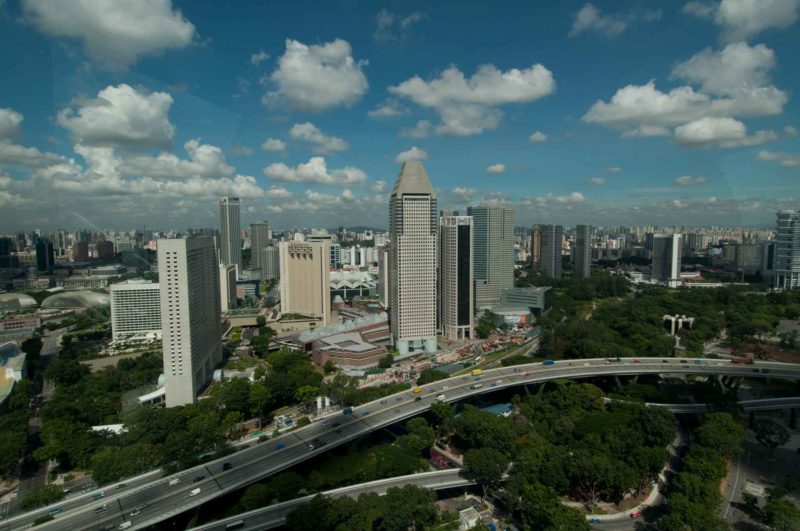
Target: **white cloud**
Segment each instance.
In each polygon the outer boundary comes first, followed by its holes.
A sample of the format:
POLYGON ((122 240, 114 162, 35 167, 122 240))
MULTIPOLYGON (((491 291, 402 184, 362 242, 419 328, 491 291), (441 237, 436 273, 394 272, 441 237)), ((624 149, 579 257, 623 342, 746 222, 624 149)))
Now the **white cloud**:
POLYGON ((586 3, 575 15, 573 24, 569 33, 569 37, 573 37, 587 31, 593 31, 602 35, 612 37, 621 33, 627 28, 627 21, 621 18, 615 17, 611 15, 601 15, 599 10, 590 3, 586 3))
POLYGON ((533 143, 542 143, 547 141, 548 137, 548 136, 540 131, 536 131, 529 136, 529 141, 533 143))
POLYGON ((273 89, 266 93, 262 100, 267 105, 284 105, 290 108, 318 111, 341 105, 351 105, 362 97, 368 88, 367 79, 361 68, 367 63, 353 60, 351 46, 346 40, 338 39, 325 44, 308 46, 298 41, 287 39, 285 53, 280 57, 276 70, 268 77, 273 89))
POLYGON ((200 139, 193 139, 185 142, 184 147, 191 160, 182 159, 171 153, 162 153, 155 157, 143 155, 125 157, 120 169, 126 174, 162 178, 185 178, 197 176, 208 178, 214 177, 229 176, 235 172, 235 168, 227 164, 222 150, 216 146, 205 144, 201 144, 200 139))
POLYGON ((601 177, 593 177, 588 180, 588 184, 596 186, 604 185, 607 182, 605 178, 601 177))
POLYGON ((420 120, 411 128, 401 130, 401 136, 412 138, 427 138, 432 133, 433 129, 433 124, 426 120, 420 120))
POLYGON ((604 171, 608 173, 618 173, 622 171, 622 168, 618 166, 612 166, 605 168, 605 170, 604 171))
POLYGON ((389 92, 397 96, 407 98, 418 105, 436 110, 440 116, 442 122, 436 128, 437 134, 445 135, 466 136, 478 134, 485 130, 497 127, 503 114, 497 107, 504 104, 533 102, 555 91, 555 82, 551 72, 541 64, 536 64, 526 69, 510 69, 504 72, 489 64, 480 66, 474 75, 467 79, 457 67, 451 65, 436 78, 428 82, 417 76, 389 88, 389 92))
POLYGON ((784 136, 789 137, 793 137, 798 135, 798 131, 795 127, 786 125, 783 129, 783 132, 784 136))
POLYGON ((112 70, 125 69, 143 56, 160 54, 166 50, 184 48, 190 45, 195 35, 195 26, 185 19, 179 10, 173 9, 171 0, 78 0, 70 2, 55 2, 48 0, 24 0, 22 6, 24 17, 43 33, 50 36, 80 40, 87 52, 103 66, 112 70))
POLYGON ((19 113, 10 108, 0 108, 0 141, 10 139, 17 136, 20 130, 20 125, 23 120, 23 116, 19 113))
POLYGON ((393 13, 383 8, 376 16, 376 29, 372 37, 379 41, 393 41, 404 40, 406 37, 404 30, 421 21, 428 19, 426 14, 419 12, 413 12, 405 16, 401 16, 393 13))
POLYGON ((459 201, 464 202, 470 201, 478 192, 476 189, 467 187, 456 187, 449 192, 459 201))
POLYGON ((411 160, 424 160, 428 158, 427 152, 414 146, 410 149, 406 151, 400 153, 395 157, 395 162, 402 163, 411 160))
POLYGON ((705 183, 707 179, 703 176, 696 176, 698 177, 690 176, 678 176, 673 182, 674 185, 679 186, 691 186, 705 183))
POLYGON ((721 27, 721 39, 726 42, 732 42, 746 39, 769 29, 784 29, 794 24, 798 17, 798 10, 800 6, 800 0, 723 0, 719 3, 694 1, 686 4, 683 9, 684 13, 706 19, 712 19, 715 24, 721 27))
POLYGON ((237 156, 249 156, 253 154, 254 150, 250 147, 243 145, 235 144, 231 146, 230 151, 231 154, 237 156))
POLYGON ((167 117, 174 99, 168 94, 163 92, 143 93, 126 84, 115 86, 109 86, 99 92, 97 98, 78 102, 75 109, 67 108, 58 112, 58 123, 68 130, 76 142, 84 145, 122 147, 131 149, 144 148, 171 148, 174 135, 174 128, 167 117))
POLYGON ((674 140, 683 147, 699 147, 716 146, 726 148, 757 145, 777 139, 777 135, 772 131, 759 131, 754 135, 748 137, 745 125, 741 122, 732 118, 723 118, 705 117, 680 126, 675 129, 674 140))
POLYGON ((390 98, 382 104, 367 113, 370 118, 386 118, 400 116, 408 113, 408 110, 400 105, 396 100, 390 98))
POLYGON ((0 141, 0 164, 4 164, 31 167, 44 167, 64 161, 65 159, 59 155, 47 152, 43 152, 34 147, 27 147, 5 141, 0 141))
POLYGON ((573 192, 568 195, 557 196, 556 199, 559 203, 581 203, 585 202, 585 198, 582 193, 578 192, 573 192))
POLYGON ((776 162, 786 167, 800 167, 800 154, 792 154, 784 152, 779 152, 763 150, 758 153, 757 158, 758 160, 776 162))
POLYGON ((262 50, 251 55, 250 61, 252 65, 257 66, 270 58, 269 54, 262 50))
POLYGON ((623 131, 622 136, 624 138, 640 138, 664 136, 670 136, 670 132, 669 129, 663 126, 649 125, 643 125, 641 126, 623 131))
POLYGON ((279 139, 269 138, 260 146, 262 150, 270 152, 282 153, 286 152, 286 146, 285 142, 279 139))
POLYGON ((500 163, 496 163, 491 165, 486 168, 487 173, 497 174, 504 173, 506 169, 506 168, 505 164, 500 163))
POLYGON ((313 152, 325 154, 347 150, 349 146, 343 139, 336 137, 323 134, 322 131, 311 122, 307 122, 300 124, 294 124, 289 133, 291 138, 313 144, 313 152))
POLYGON ((724 49, 717 51, 707 48, 696 54, 689 59, 676 65, 672 71, 672 77, 682 78, 692 83, 701 85, 704 92, 719 95, 733 95, 754 90, 769 84, 769 71, 775 67, 775 54, 771 49, 762 44, 751 46, 744 42, 738 42, 727 45, 724 49))
POLYGON ((386 188, 386 182, 382 180, 378 180, 373 183, 369 186, 370 191, 374 192, 379 193, 385 192, 386 188))
POLYGON ((265 192, 266 196, 270 198, 287 198, 292 197, 293 193, 284 187, 272 186, 265 192))
POLYGON ((349 185, 360 185, 366 181, 366 174, 358 168, 350 167, 328 171, 324 157, 311 157, 307 163, 301 163, 292 168, 283 163, 274 163, 264 168, 263 173, 274 181, 285 182, 349 185))

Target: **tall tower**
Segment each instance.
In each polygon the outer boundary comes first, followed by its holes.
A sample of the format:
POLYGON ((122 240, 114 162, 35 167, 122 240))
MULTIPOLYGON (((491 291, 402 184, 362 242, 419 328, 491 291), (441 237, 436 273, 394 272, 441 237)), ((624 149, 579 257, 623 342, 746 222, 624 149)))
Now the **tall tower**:
POLYGON ((220 313, 221 308, 219 266, 216 256, 213 239, 207 236, 183 239, 158 239, 157 247, 160 293, 160 306, 166 398, 167 408, 195 402, 198 390, 212 377, 214 368, 222 359, 222 353, 220 313))
POLYGON ((261 277, 263 280, 265 267, 264 260, 264 255, 263 251, 269 246, 269 226, 267 221, 263 220, 250 224, 251 260, 252 266, 261 270, 261 277))
POLYGON ((531 235, 530 252, 532 260, 532 266, 533 270, 539 270, 541 265, 541 246, 542 232, 541 225, 536 224, 532 226, 531 235))
POLYGON ((297 313, 321 318, 321 326, 327 326, 331 320, 330 279, 330 243, 326 241, 309 242, 293 241, 279 243, 279 252, 281 313, 297 313))
POLYGON ((576 228, 576 236, 574 252, 574 265, 575 277, 580 278, 589 278, 591 275, 591 237, 592 231, 590 225, 578 225, 576 228))
POLYGON ((546 275, 555 279, 560 279, 562 276, 562 256, 563 226, 559 225, 541 225, 542 240, 541 247, 541 271, 546 275))
POLYGON ((222 197, 219 204, 220 210, 220 239, 219 243, 220 255, 219 259, 222 264, 236 266, 237 276, 242 273, 241 237, 240 216, 240 203, 239 198, 227 197, 222 197))
POLYGON ((475 282, 475 305, 478 310, 490 309, 499 303, 502 289, 514 287, 514 246, 515 210, 511 208, 483 205, 468 208, 467 214, 473 217, 474 243, 473 257, 474 263, 473 270, 475 282))
POLYGON ((470 339, 474 337, 473 244, 473 218, 469 216, 444 216, 440 218, 439 235, 439 321, 443 336, 453 340, 470 339))
POLYGON ((777 213, 777 234, 774 252, 774 288, 791 289, 800 287, 800 210, 783 210, 777 213))
POLYGON ((38 273, 43 273, 52 274, 55 266, 55 256, 52 241, 46 238, 41 238, 36 245, 36 269, 38 273))
POLYGON ((422 163, 418 161, 408 161, 403 164, 390 197, 390 268, 389 272, 390 324, 393 344, 402 358, 418 350, 423 350, 432 353, 437 351, 436 330, 436 270, 437 198, 422 163))
POLYGON ((651 265, 651 279, 660 281, 664 283, 669 287, 679 287, 681 282, 680 276, 682 255, 681 234, 654 234, 653 241, 653 251, 651 265))

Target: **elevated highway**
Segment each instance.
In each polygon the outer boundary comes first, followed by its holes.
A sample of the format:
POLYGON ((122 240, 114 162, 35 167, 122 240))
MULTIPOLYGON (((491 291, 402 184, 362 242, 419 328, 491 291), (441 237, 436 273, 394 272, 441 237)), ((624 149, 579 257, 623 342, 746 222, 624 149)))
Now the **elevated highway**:
POLYGON ((787 364, 774 362, 757 362, 751 365, 732 363, 728 360, 659 358, 624 358, 618 361, 599 359, 558 361, 550 365, 538 363, 486 370, 477 382, 473 376, 453 377, 427 385, 419 395, 406 391, 356 407, 351 415, 338 414, 262 443, 256 443, 229 456, 165 477, 144 475, 132 482, 128 481, 103 487, 103 499, 95 499, 101 490, 63 500, 59 503, 22 514, 0 523, 0 529, 26 529, 35 519, 51 513, 55 519, 38 527, 47 530, 76 529, 113 529, 126 522, 131 522, 129 529, 142 529, 267 477, 356 438, 424 412, 444 393, 446 402, 454 402, 500 389, 561 379, 650 374, 691 374, 800 380, 800 364, 787 364))

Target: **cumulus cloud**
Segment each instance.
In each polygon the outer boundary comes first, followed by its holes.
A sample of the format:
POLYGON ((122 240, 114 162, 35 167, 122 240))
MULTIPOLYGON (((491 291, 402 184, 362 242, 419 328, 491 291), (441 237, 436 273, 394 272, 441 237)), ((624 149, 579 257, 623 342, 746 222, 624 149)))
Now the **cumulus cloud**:
POLYGON ((705 2, 693 1, 684 5, 683 12, 699 18, 712 20, 715 24, 721 28, 720 39, 726 42, 731 42, 747 39, 769 29, 786 29, 796 22, 800 5, 800 0, 723 0, 719 2, 705 2))
POLYGON ((605 169, 604 171, 608 173, 618 173, 622 171, 622 168, 618 166, 610 166, 606 168, 605 169))
POLYGON ((758 145, 777 139, 777 134, 772 131, 762 130, 753 135, 747 135, 746 126, 741 122, 732 118, 725 118, 705 117, 680 126, 675 129, 674 136, 675 142, 684 147, 702 147, 715 146, 727 148, 758 145))
POLYGON ((369 188, 371 192, 380 193, 385 192, 386 188, 386 182, 382 180, 378 180, 371 184, 370 184, 369 188))
POLYGON ((485 130, 497 127, 503 114, 498 107, 504 104, 532 102, 552 93, 556 89, 552 73, 540 63, 525 69, 510 69, 504 72, 489 64, 481 66, 468 80, 456 66, 450 66, 437 77, 427 82, 417 75, 397 85, 389 87, 389 91, 396 96, 409 99, 418 105, 436 110, 442 121, 435 129, 437 134, 443 135, 466 136, 478 134, 485 130))
POLYGON ((533 143, 541 143, 546 142, 548 138, 546 134, 545 134, 540 131, 536 131, 529 136, 529 141, 533 143))
POLYGON ((798 129, 792 126, 786 126, 783 128, 783 132, 784 136, 789 137, 793 137, 798 135, 798 129))
POLYGON ((586 3, 574 16, 573 23, 568 36, 573 37, 577 36, 585 32, 593 32, 606 37, 613 37, 618 35, 624 31, 630 24, 638 20, 651 21, 660 20, 662 11, 656 10, 647 11, 640 14, 632 13, 627 13, 612 15, 603 14, 592 3, 586 3))
POLYGON ((303 141, 312 144, 314 152, 325 154, 347 150, 349 146, 343 139, 337 137, 325 135, 320 129, 310 122, 306 122, 301 124, 294 124, 289 133, 292 139, 303 141))
POLYGON ((412 26, 428 18, 426 14, 419 12, 413 12, 404 16, 398 15, 383 8, 376 16, 376 28, 373 37, 379 41, 393 41, 404 40, 407 35, 406 31, 412 26))
POLYGON ((624 138, 640 138, 664 136, 670 136, 671 133, 667 127, 654 125, 644 125, 623 131, 622 136, 624 138))
POLYGON ((707 179, 703 176, 690 176, 686 175, 677 177, 673 182, 674 185, 679 186, 691 186, 705 183, 707 179))
POLYGON ((251 55, 250 61, 252 65, 257 66, 270 58, 269 54, 262 50, 251 55))
POLYGON ((25 19, 46 35, 80 40, 88 54, 104 67, 113 70, 124 70, 143 56, 158 55, 169 49, 177 49, 189 46, 195 36, 195 26, 184 18, 180 11, 173 8, 171 0, 79 0, 71 2, 53 2, 49 0, 23 0, 22 7, 25 19))
POLYGON ((277 67, 267 80, 272 89, 265 94, 262 100, 266 105, 284 105, 290 108, 319 111, 342 105, 348 106, 359 100, 366 92, 368 88, 367 79, 362 69, 367 63, 353 59, 351 45, 342 39, 318 45, 307 45, 295 40, 287 39, 286 44, 286 52, 279 58, 277 67))
POLYGON ((504 173, 506 169, 506 168, 505 164, 500 163, 496 163, 491 165, 486 168, 487 173, 497 174, 504 173))
POLYGON ((9 140, 19 134, 21 124, 23 120, 23 116, 19 113, 10 108, 0 108, 0 141, 9 140))
POLYGON ((360 185, 366 181, 366 174, 360 169, 353 167, 348 167, 329 171, 324 157, 311 157, 307 163, 301 163, 294 167, 290 167, 283 163, 274 163, 264 168, 263 173, 274 181, 294 183, 333 184, 344 185, 360 185))
POLYGON ((255 151, 250 147, 243 145, 235 144, 231 146, 230 151, 231 154, 237 156, 250 156, 255 151))
POLYGON ((292 197, 293 193, 284 187, 275 186, 271 186, 267 191, 266 189, 265 195, 270 198, 279 198, 283 199, 287 198, 292 197))
POLYGON ((776 162, 785 167, 800 167, 800 154, 792 154, 784 152, 762 150, 757 155, 757 159, 763 161, 776 162))
POLYGON ((262 150, 270 152, 282 153, 286 152, 286 146, 285 142, 279 139, 269 138, 260 146, 262 150))
POLYGON ((51 153, 42 151, 34 147, 28 147, 13 143, 9 141, 0 141, 0 164, 29 167, 43 167, 64 162, 64 157, 51 153))
POLYGON ((372 110, 368 111, 368 116, 371 118, 389 118, 403 115, 408 113, 408 110, 400 105, 396 100, 390 98, 386 101, 372 110))
POLYGON ((427 138, 432 133, 433 129, 433 124, 426 120, 419 120, 414 126, 410 128, 402 129, 400 135, 411 138, 427 138))
POLYGON ((704 92, 719 95, 734 95, 743 91, 752 91, 769 84, 769 72, 776 64, 774 51, 762 44, 751 46, 744 42, 738 42, 727 45, 724 49, 718 51, 707 48, 675 66, 672 71, 672 77, 684 79, 689 82, 701 85, 704 92))
POLYGON ((67 129, 75 141, 84 145, 122 147, 129 149, 156 148, 171 148, 175 130, 167 117, 174 99, 167 93, 161 92, 145 93, 123 83, 117 86, 109 86, 99 92, 96 98, 77 102, 75 108, 65 108, 58 113, 57 122, 67 129))
POLYGON ((449 192, 457 200, 463 202, 467 202, 471 200, 478 192, 476 189, 467 187, 456 187, 449 192))
POLYGON ((601 177, 592 177, 586 182, 589 184, 595 186, 603 185, 607 182, 605 178, 601 177))
POLYGON ((414 146, 410 149, 406 151, 400 153, 395 157, 395 162, 402 163, 411 160, 424 160, 428 158, 427 152, 414 146))
MULTIPOLYGON (((127 156, 121 164, 121 168, 125 173, 152 177, 165 178, 211 177, 230 176, 235 172, 235 168, 227 164, 222 149, 216 146, 201 143, 200 139, 193 139, 185 142, 184 147, 189 156, 189 160, 182 159, 171 153, 162 153, 155 157, 140 155, 127 156)), ((76 148, 85 149, 82 145, 76 148)))

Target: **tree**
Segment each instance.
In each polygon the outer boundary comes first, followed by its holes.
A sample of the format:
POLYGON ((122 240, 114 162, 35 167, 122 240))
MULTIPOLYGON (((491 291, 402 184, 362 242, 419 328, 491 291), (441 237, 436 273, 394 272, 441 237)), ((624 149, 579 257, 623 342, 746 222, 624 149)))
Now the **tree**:
POLYGON ((52 380, 59 385, 72 385, 78 382, 91 372, 89 368, 73 359, 61 359, 61 358, 49 364, 45 372, 45 379, 52 380))
POLYGON ((520 490, 519 495, 515 501, 517 505, 516 512, 521 522, 523 529, 536 530, 553 530, 588 531, 590 527, 583 514, 562 504, 554 490, 538 483, 525 484, 520 490))
POLYGON ((768 448, 771 457, 774 453, 775 449, 787 443, 791 436, 790 432, 784 427, 771 419, 760 419, 755 423, 754 428, 755 434, 757 441, 768 448))
POLYGON ((397 444, 408 451, 412 455, 416 457, 430 449, 435 440, 435 432, 424 418, 420 417, 416 417, 411 419, 406 423, 406 427, 409 433, 398 438, 397 444))
POLYGON ((481 486, 483 490, 483 499, 485 499, 489 488, 494 487, 500 482, 508 466, 508 457, 499 451, 492 448, 476 448, 468 451, 464 454, 464 464, 468 472, 481 486))
POLYGON ((295 394, 295 399, 302 404, 306 404, 314 400, 320 393, 319 388, 309 385, 305 385, 298 388, 295 394))
POLYGON ((256 324, 258 327, 262 327, 266 325, 266 317, 263 315, 258 315, 256 318, 256 324))
POLYGON ((147 443, 138 443, 120 447, 104 446, 92 456, 92 478, 100 485, 111 483, 125 477, 132 476, 154 468, 158 465, 161 459, 160 453, 155 446, 147 443))
POLYGON ((270 390, 266 385, 257 382, 250 385, 249 392, 249 409, 252 416, 261 416, 267 413, 268 407, 272 400, 272 396, 270 390))
POLYGON ((402 487, 393 487, 387 490, 385 498, 385 511, 382 528, 388 531, 400 531, 424 529, 434 523, 437 513, 434 503, 435 497, 431 491, 415 485, 407 485, 402 487))
POLYGON ((729 413, 720 412, 708 414, 703 425, 696 429, 699 444, 704 446, 717 449, 718 453, 728 459, 737 455, 741 450, 740 446, 742 438, 746 429, 729 413))
POLYGON ((454 415, 453 407, 450 403, 437 401, 430 405, 430 411, 436 422, 436 439, 442 438, 443 434, 448 434, 452 433, 454 427, 453 423, 454 415))
POLYGON ((250 382, 245 378, 235 378, 222 385, 218 392, 218 396, 227 411, 249 412, 250 407, 250 382))
POLYGON ((64 498, 66 495, 61 487, 50 484, 36 487, 30 490, 20 504, 20 508, 24 510, 28 510, 54 503, 64 498))
POLYGON ((323 367, 323 370, 326 375, 333 374, 331 373, 335 372, 336 368, 335 364, 330 360, 327 360, 323 367))
POLYGON ((800 510, 790 501, 783 498, 773 499, 771 497, 765 507, 765 511, 767 518, 767 522, 775 531, 791 531, 800 529, 800 510))
POLYGON ((385 368, 383 369, 389 368, 392 366, 394 359, 393 355, 391 353, 387 353, 384 357, 380 358, 378 365, 381 368, 385 368))
POLYGON ((443 371, 430 368, 428 368, 421 371, 420 375, 416 380, 417 385, 423 385, 447 378, 449 377, 449 374, 443 371))

